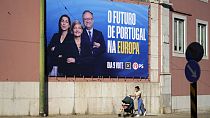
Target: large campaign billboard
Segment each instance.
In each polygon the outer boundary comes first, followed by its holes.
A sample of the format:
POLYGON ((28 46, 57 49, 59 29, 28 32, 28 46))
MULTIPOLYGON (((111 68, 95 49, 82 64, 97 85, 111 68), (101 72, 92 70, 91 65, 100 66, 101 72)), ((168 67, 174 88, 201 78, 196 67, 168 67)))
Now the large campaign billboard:
POLYGON ((148 27, 149 23, 148 19, 149 5, 134 4, 119 2, 114 2, 107 0, 46 0, 46 31, 47 53, 47 68, 49 76, 99 76, 122 77, 137 77, 148 78, 148 27))

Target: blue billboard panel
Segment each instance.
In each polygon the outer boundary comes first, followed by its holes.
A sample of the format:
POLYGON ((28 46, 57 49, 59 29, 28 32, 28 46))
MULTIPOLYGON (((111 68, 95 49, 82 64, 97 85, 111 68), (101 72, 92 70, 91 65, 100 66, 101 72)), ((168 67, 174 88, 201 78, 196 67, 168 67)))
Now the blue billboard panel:
POLYGON ((141 5, 118 2, 113 2, 106 0, 87 0, 89 1, 81 0, 46 0, 46 29, 47 55, 48 72, 50 76, 100 76, 123 77, 139 77, 148 78, 148 24, 149 26, 148 17, 148 12, 149 6, 145 5, 141 5), (70 18, 66 26, 65 22, 65 18, 60 18, 67 16, 70 18), (65 32, 65 26, 69 28, 66 36, 65 32), (82 25, 82 29, 74 24, 79 24, 78 26, 82 25))

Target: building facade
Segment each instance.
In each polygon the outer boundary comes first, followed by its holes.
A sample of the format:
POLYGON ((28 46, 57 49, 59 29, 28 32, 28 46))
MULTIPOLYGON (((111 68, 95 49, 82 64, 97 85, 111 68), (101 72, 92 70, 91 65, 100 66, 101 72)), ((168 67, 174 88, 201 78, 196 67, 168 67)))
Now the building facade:
MULTIPOLYGON (((149 19, 149 79, 129 78, 69 78, 49 77, 46 82, 47 109, 48 115, 57 114, 118 114, 121 106, 121 100, 127 95, 132 94, 136 85, 139 85, 143 92, 143 99, 148 113, 154 114, 178 112, 190 110, 190 100, 189 93, 190 83, 185 79, 184 70, 186 62, 185 55, 186 46, 193 42, 200 42, 204 48, 204 59, 199 63, 201 68, 201 76, 198 82, 198 108, 199 112, 210 112, 210 104, 208 101, 210 98, 210 81, 208 81, 208 76, 210 64, 209 59, 209 45, 208 36, 210 33, 208 25, 210 18, 207 11, 210 11, 210 5, 208 0, 186 0, 182 1, 174 0, 113 0, 112 2, 124 2, 136 4, 145 4, 150 6, 149 19)), ((40 28, 40 2, 37 0, 30 1, 26 0, 1 0, 0 3, 0 55, 0 107, 0 116, 11 115, 39 115, 39 72, 40 28)))
POLYGON ((209 57, 209 35, 210 31, 209 30, 208 23, 210 22, 210 18, 207 12, 210 8, 209 0, 186 0, 182 2, 178 2, 177 0, 169 0, 173 5, 173 10, 171 10, 170 15, 170 52, 171 50, 170 57, 170 67, 172 79, 171 84, 172 82, 172 107, 173 111, 188 110, 190 104, 189 99, 189 93, 190 89, 189 82, 185 79, 184 73, 184 69, 186 61, 184 53, 188 45, 192 42, 200 42, 204 49, 204 55, 203 59, 199 62, 201 69, 201 76, 198 82, 198 109, 202 111, 208 108, 209 91, 209 87, 208 76, 209 69, 207 68, 210 66, 209 57))

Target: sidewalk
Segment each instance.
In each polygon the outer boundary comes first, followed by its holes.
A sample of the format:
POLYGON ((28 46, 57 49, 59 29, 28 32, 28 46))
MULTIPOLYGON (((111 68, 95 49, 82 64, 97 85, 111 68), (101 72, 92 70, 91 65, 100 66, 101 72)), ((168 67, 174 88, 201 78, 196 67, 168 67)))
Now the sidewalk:
MULTIPOLYGON (((31 116, 16 116, 18 117, 13 116, 7 117, 2 117, 4 116, 0 117, 1 118, 124 118, 122 117, 118 117, 118 115, 70 115, 66 116, 55 116, 41 117, 35 116, 37 117, 31 116)), ((148 115, 144 117, 146 118, 191 118, 189 113, 172 113, 174 114, 169 114, 153 115, 148 115)), ((201 113, 203 114, 198 114, 198 118, 210 118, 210 113, 201 113)), ((132 118, 130 117, 125 117, 128 118, 132 118)), ((140 117, 143 118, 143 116, 140 117)))

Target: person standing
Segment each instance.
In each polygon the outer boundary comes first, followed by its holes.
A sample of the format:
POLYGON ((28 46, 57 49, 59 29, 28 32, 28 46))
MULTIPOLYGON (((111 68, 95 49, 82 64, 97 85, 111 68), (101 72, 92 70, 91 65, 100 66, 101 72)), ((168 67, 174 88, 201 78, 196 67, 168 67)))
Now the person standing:
POLYGON ((65 55, 68 50, 66 50, 66 46, 71 38, 70 27, 71 29, 71 21, 69 16, 67 15, 62 15, 59 19, 58 25, 59 29, 58 33, 55 33, 52 38, 47 48, 47 53, 48 59, 47 57, 48 69, 48 73, 50 73, 54 67, 54 70, 56 67, 56 74, 52 75, 55 76, 64 76, 65 74, 65 65, 66 61, 65 55))
POLYGON ((89 10, 85 10, 82 15, 83 22, 84 26, 84 30, 82 34, 83 39, 87 41, 89 43, 91 50, 91 54, 94 59, 94 60, 89 69, 91 71, 89 75, 93 74, 93 73, 101 75, 99 74, 103 71, 102 68, 104 66, 102 61, 101 60, 103 55, 106 51, 105 40, 104 42, 104 37, 101 31, 97 30, 98 29, 93 28, 94 24, 94 18, 93 13, 89 10))
POLYGON ((86 75, 89 67, 90 67, 89 63, 92 62, 91 50, 88 42, 81 37, 83 30, 82 24, 77 20, 76 20, 72 23, 72 27, 73 39, 69 44, 69 51, 67 55, 67 60, 66 58, 67 65, 66 70, 67 68, 67 76, 81 76, 86 75))

